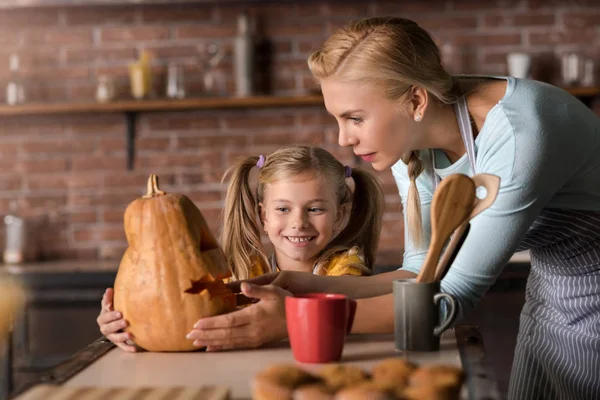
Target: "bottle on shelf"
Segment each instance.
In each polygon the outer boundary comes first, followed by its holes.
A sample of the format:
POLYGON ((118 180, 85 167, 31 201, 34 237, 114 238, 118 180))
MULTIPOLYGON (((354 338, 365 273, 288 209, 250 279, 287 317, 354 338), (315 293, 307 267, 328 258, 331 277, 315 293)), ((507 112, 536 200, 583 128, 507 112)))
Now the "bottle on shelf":
POLYGON ((20 60, 18 54, 11 54, 9 61, 9 68, 10 78, 6 88, 6 103, 10 105, 14 105, 21 104, 25 102, 25 92, 23 84, 21 79, 20 72, 20 60))
POLYGON ((27 234, 25 220, 19 213, 17 209, 17 202, 13 199, 9 205, 9 214, 4 216, 5 240, 5 244, 3 254, 3 262, 6 264, 19 264, 25 262, 25 245, 27 234))
POLYGON ((248 14, 243 13, 238 16, 238 30, 236 38, 234 40, 234 72, 236 92, 236 96, 241 97, 251 96, 253 93, 254 42, 249 19, 248 14))
POLYGON ((150 56, 147 51, 142 51, 142 52, 138 60, 129 65, 129 69, 131 93, 134 98, 138 100, 146 99, 152 97, 153 93, 153 85, 150 56))
POLYGON ((175 99, 181 99, 185 98, 186 94, 185 87, 183 70, 182 66, 172 63, 171 62, 168 66, 166 94, 168 98, 175 99))

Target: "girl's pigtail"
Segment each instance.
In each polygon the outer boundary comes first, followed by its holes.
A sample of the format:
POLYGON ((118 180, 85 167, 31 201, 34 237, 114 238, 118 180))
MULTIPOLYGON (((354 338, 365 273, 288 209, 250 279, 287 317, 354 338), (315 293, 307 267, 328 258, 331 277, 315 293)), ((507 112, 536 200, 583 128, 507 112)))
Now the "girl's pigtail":
POLYGON ((384 210, 384 199, 382 187, 376 177, 368 172, 357 169, 352 169, 351 174, 355 184, 350 211, 347 224, 337 237, 334 239, 329 247, 344 246, 350 247, 359 244, 362 249, 366 266, 372 270, 375 263, 381 228, 381 223, 384 210))
POLYGON ((250 277, 253 264, 257 262, 265 262, 268 266, 268 261, 261 242, 260 231, 261 227, 258 222, 258 205, 249 183, 249 177, 252 170, 257 164, 259 157, 251 156, 239 162, 227 170, 223 177, 223 181, 230 176, 230 180, 227 190, 223 212, 223 226, 221 243, 233 275, 234 279, 246 279, 250 277))

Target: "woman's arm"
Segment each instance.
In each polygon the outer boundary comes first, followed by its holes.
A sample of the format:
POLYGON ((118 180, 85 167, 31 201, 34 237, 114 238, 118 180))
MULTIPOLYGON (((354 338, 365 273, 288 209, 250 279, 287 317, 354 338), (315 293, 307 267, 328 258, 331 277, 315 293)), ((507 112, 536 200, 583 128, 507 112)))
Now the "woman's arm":
POLYGON ((355 299, 380 296, 386 294, 392 293, 392 282, 396 279, 406 279, 416 277, 416 274, 408 271, 398 270, 366 277, 362 276, 319 276, 301 272, 287 271, 282 271, 272 282, 272 284, 280 287, 294 294, 300 294, 312 292, 322 292, 343 294, 355 299))
MULTIPOLYGON (((260 286, 246 284, 241 286, 242 291, 246 297, 258 299, 258 302, 234 312, 202 319, 197 322, 187 338, 194 341, 194 345, 200 347, 207 347, 208 351, 242 348, 254 348, 285 337, 287 333, 285 310, 285 296, 292 294, 280 287, 272 285, 260 286)), ((401 274, 397 272, 383 274, 372 277, 348 277, 358 281, 378 277, 374 282, 373 287, 388 293, 375 297, 359 299, 352 333, 389 333, 393 331, 394 322, 393 307, 392 280, 396 277, 414 277, 414 274, 406 273, 401 274)), ((332 277, 331 283, 346 277, 332 277)), ((299 277, 310 274, 299 272, 299 277)))
POLYGON ((361 299, 357 300, 357 308, 352 330, 352 334, 392 333, 394 330, 394 305, 393 292, 380 296, 361 299))

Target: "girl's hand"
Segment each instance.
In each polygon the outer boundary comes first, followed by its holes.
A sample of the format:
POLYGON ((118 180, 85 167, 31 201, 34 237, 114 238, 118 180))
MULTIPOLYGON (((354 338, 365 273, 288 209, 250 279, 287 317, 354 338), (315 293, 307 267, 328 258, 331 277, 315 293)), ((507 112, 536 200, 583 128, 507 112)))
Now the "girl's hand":
POLYGON ((287 329, 285 313, 285 297, 292 294, 274 285, 259 286, 244 282, 240 286, 241 291, 246 297, 259 299, 258 302, 242 309, 231 313, 201 319, 194 325, 194 329, 187 335, 187 339, 193 339, 196 347, 207 347, 207 351, 215 351, 242 348, 255 348, 272 341, 279 340, 287 336, 287 329))
POLYGON ((136 348, 132 341, 133 337, 130 333, 121 331, 128 325, 123 318, 121 313, 113 310, 113 298, 114 292, 112 288, 108 288, 104 294, 101 303, 101 311, 97 319, 98 324, 101 332, 106 338, 123 350, 129 352, 135 352, 136 348))

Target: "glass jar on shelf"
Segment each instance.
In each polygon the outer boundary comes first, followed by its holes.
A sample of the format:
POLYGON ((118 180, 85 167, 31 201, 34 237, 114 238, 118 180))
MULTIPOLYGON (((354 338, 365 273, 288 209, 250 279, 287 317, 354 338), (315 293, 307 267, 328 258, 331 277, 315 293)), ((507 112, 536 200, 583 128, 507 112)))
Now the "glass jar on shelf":
POLYGON ((20 59, 18 54, 11 54, 9 58, 9 81, 6 88, 6 103, 10 105, 14 105, 21 104, 25 102, 25 89, 21 78, 20 69, 20 59))
POLYGON ((215 43, 212 43, 207 48, 208 57, 204 64, 203 83, 205 95, 221 96, 227 94, 226 79, 225 74, 219 69, 219 65, 223 59, 226 53, 223 47, 215 43))
POLYGON ((106 103, 114 100, 115 94, 114 82, 113 82, 112 78, 106 75, 100 75, 98 78, 98 82, 95 95, 96 99, 99 103, 106 103))

